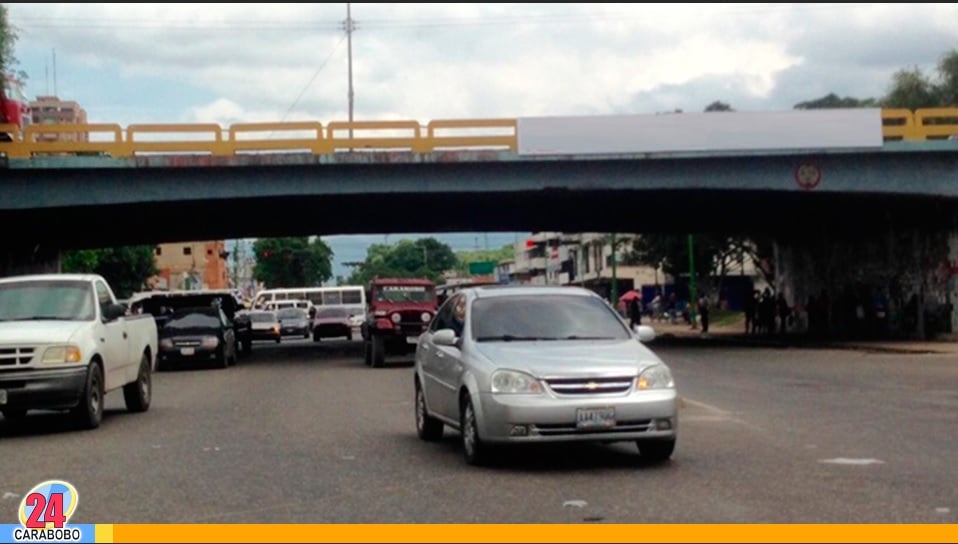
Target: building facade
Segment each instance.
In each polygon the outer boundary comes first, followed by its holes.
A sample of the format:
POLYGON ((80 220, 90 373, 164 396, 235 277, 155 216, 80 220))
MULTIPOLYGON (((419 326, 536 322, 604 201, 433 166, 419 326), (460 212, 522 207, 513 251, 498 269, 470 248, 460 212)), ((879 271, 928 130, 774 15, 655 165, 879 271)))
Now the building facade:
MULTIPOLYGON (((69 100, 62 100, 55 96, 40 96, 30 103, 32 123, 40 125, 69 124, 87 124, 87 113, 77 102, 69 100)), ((38 141, 55 142, 55 141, 84 142, 89 140, 88 133, 83 132, 79 133, 64 132, 65 133, 45 133, 37 135, 38 141)))
POLYGON ((154 290, 180 290, 225 289, 230 287, 227 265, 228 255, 224 240, 211 241, 186 242, 161 244, 153 248, 157 274, 149 283, 154 290))

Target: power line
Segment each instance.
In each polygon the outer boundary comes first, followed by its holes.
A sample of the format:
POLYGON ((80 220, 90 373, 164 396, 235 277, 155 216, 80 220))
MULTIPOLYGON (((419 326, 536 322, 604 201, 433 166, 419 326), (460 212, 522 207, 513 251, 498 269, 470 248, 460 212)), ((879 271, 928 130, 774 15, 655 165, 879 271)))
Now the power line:
POLYGON ((344 34, 334 46, 332 50, 296 98, 284 115, 281 122, 285 122, 288 116, 297 105, 301 98, 313 83, 332 58, 338 48, 346 38, 344 34))
MULTIPOLYGON (((243 20, 216 22, 196 21, 144 22, 142 18, 125 18, 63 17, 21 16, 14 18, 14 26, 25 29, 32 28, 69 28, 84 30, 127 28, 135 29, 190 30, 200 31, 249 29, 261 31, 276 30, 287 31, 299 29, 309 31, 342 29, 342 21, 243 20)), ((505 25, 539 23, 573 24, 591 21, 613 20, 618 21, 637 19, 648 20, 649 13, 608 12, 604 13, 588 13, 516 14, 496 16, 401 19, 370 19, 364 21, 364 28, 412 28, 471 25, 505 25)), ((874 7, 882 4, 876 3, 843 4, 839 3, 817 4, 772 4, 732 7, 714 11, 715 15, 743 15, 791 11, 829 10, 874 7)))

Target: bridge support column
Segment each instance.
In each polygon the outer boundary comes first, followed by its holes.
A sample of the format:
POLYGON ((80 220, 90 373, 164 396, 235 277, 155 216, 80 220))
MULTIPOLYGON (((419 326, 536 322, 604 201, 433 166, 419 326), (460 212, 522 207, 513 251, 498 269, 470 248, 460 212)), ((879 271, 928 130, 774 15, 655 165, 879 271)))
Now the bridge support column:
POLYGON ((929 338, 958 333, 958 310, 954 307, 958 296, 958 229, 923 227, 897 228, 892 224, 851 232, 820 232, 779 238, 775 245, 775 287, 786 295, 787 302, 798 310, 792 331, 801 332, 808 331, 810 322, 824 325, 830 336, 844 338, 929 338), (808 302, 827 300, 816 315, 816 305, 808 302))
POLYGON ((50 273, 59 273, 61 269, 61 251, 55 247, 37 245, 30 247, 22 245, 0 245, 0 277, 4 277, 25 274, 50 273))

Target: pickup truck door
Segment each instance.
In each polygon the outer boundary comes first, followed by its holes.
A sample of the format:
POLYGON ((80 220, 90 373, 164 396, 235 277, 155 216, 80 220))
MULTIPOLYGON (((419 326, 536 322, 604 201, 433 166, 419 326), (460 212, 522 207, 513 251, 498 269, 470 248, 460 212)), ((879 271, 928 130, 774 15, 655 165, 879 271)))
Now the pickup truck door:
POLYGON ((109 391, 117 388, 127 383, 128 368, 130 364, 129 341, 126 329, 127 325, 123 318, 107 320, 105 316, 105 309, 116 301, 105 283, 98 280, 95 285, 96 295, 99 304, 99 321, 96 328, 96 338, 103 361, 104 366, 105 390, 109 391))

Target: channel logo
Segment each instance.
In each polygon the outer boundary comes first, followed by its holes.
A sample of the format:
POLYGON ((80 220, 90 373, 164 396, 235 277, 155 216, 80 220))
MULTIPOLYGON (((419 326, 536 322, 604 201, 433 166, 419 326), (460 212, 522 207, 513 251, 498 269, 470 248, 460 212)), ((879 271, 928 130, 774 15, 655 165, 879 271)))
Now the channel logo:
POLYGON ((4 541, 16 543, 82 543, 95 541, 95 525, 70 525, 69 521, 78 508, 79 495, 76 489, 71 483, 61 480, 47 480, 36 485, 23 496, 17 511, 18 524, 3 525, 0 537, 4 541))

